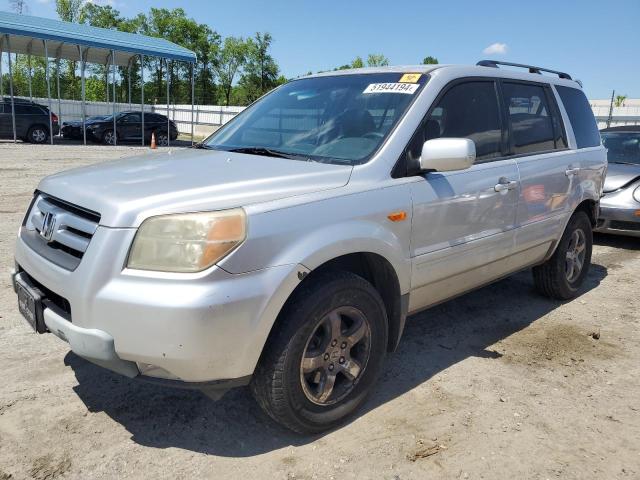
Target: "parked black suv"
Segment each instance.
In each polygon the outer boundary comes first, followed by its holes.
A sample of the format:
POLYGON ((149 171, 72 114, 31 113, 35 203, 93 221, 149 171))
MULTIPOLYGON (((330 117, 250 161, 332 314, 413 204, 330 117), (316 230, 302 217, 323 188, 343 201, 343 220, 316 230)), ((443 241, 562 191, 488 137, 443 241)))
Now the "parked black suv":
MULTIPOLYGON (((43 143, 48 142, 50 133, 49 128, 49 109, 45 106, 27 100, 19 99, 14 99, 15 111, 16 137, 22 140, 34 143, 43 143)), ((12 103, 10 98, 6 97, 0 99, 0 138, 7 139, 13 139, 12 103)), ((53 134, 57 135, 59 131, 58 118, 55 113, 51 113, 53 134)))
MULTIPOLYGON (((172 141, 176 139, 178 135, 178 130, 174 122, 170 120, 169 135, 167 135, 167 126, 168 120, 166 116, 155 113, 144 112, 144 122, 145 142, 150 142, 152 133, 155 131, 156 141, 159 146, 167 146, 169 138, 172 141)), ((133 112, 121 112, 116 114, 116 138, 117 142, 124 142, 128 141, 141 140, 142 124, 142 115, 138 110, 133 112)), ((113 135, 113 116, 111 115, 101 120, 95 121, 87 125, 87 137, 93 141, 108 144, 112 144, 114 140, 113 135)))

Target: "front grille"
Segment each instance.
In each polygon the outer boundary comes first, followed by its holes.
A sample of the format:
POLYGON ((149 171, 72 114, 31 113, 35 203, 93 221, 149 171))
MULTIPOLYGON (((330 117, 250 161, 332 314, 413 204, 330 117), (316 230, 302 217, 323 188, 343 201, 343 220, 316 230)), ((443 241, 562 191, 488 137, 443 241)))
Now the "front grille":
POLYGON ((640 222, 621 221, 615 220, 611 220, 609 226, 609 228, 617 230, 621 230, 640 231, 640 222))
POLYGON ((40 193, 35 200, 21 231, 21 236, 28 245, 46 258, 60 266, 69 270, 75 270, 87 249, 100 221, 100 215, 69 203, 40 193))

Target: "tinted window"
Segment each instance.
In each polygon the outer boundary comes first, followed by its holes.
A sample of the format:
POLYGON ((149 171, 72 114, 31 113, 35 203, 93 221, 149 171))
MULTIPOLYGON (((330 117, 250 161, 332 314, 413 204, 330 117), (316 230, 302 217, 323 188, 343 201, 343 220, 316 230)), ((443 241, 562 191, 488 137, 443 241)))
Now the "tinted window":
POLYGON ((532 153, 553 150, 555 146, 554 129, 550 108, 548 104, 544 88, 540 86, 505 82, 502 89, 511 129, 511 137, 513 153, 518 154, 532 153))
POLYGON ((609 163, 628 163, 640 165, 640 132, 602 132, 602 141, 606 149, 609 163))
POLYGON ((127 115, 123 118, 123 122, 128 123, 137 123, 141 122, 141 115, 136 113, 137 114, 131 114, 127 115))
POLYGON ((476 148, 476 154, 477 162, 501 156, 501 126, 495 86, 493 82, 469 82, 456 85, 448 90, 431 111, 429 116, 411 140, 407 150, 407 161, 409 166, 416 166, 421 154, 422 147, 425 141, 437 138, 468 138, 474 141, 476 148))
POLYGON ((38 107, 32 105, 28 105, 16 104, 15 107, 16 114, 29 115, 41 115, 45 113, 38 107))
POLYGON ((566 110, 574 132, 578 148, 583 148, 596 146, 600 145, 600 137, 596 122, 593 113, 586 97, 583 91, 575 88, 560 86, 555 86, 566 110))

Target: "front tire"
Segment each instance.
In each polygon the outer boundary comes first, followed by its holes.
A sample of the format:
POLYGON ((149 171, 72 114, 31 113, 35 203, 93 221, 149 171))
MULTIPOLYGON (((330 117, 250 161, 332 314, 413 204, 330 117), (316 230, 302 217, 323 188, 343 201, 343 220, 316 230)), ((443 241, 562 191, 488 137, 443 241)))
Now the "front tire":
POLYGON ((116 135, 113 130, 109 129, 103 133, 102 138, 102 143, 106 145, 113 145, 116 141, 116 135))
POLYGON ((548 297, 560 300, 567 300, 575 297, 586 277, 590 266, 593 242, 592 227, 589 217, 581 210, 573 214, 568 223, 564 233, 552 257, 543 264, 533 268, 533 276, 536 289, 542 294, 548 297))
POLYGON ((299 433, 317 433, 339 424, 362 404, 378 377, 386 354, 387 340, 387 319, 385 307, 379 294, 371 284, 357 275, 347 272, 330 272, 309 280, 309 284, 300 288, 284 308, 270 337, 255 372, 251 385, 254 397, 267 414, 280 424, 299 433))

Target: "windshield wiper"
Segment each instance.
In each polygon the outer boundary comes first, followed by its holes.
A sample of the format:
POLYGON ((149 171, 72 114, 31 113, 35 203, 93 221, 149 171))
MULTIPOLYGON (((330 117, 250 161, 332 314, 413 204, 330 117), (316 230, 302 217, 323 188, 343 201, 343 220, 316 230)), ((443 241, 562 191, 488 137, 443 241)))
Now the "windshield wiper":
POLYGON ((200 143, 195 143, 195 144, 191 146, 191 148, 200 149, 214 150, 214 148, 210 146, 203 143, 204 142, 198 142, 200 143))
POLYGON ((308 160, 308 158, 301 155, 295 154, 290 153, 268 148, 255 146, 253 147, 245 147, 233 148, 226 151, 237 153, 243 153, 257 155, 261 155, 275 157, 280 158, 295 159, 299 160, 301 159, 308 160))

